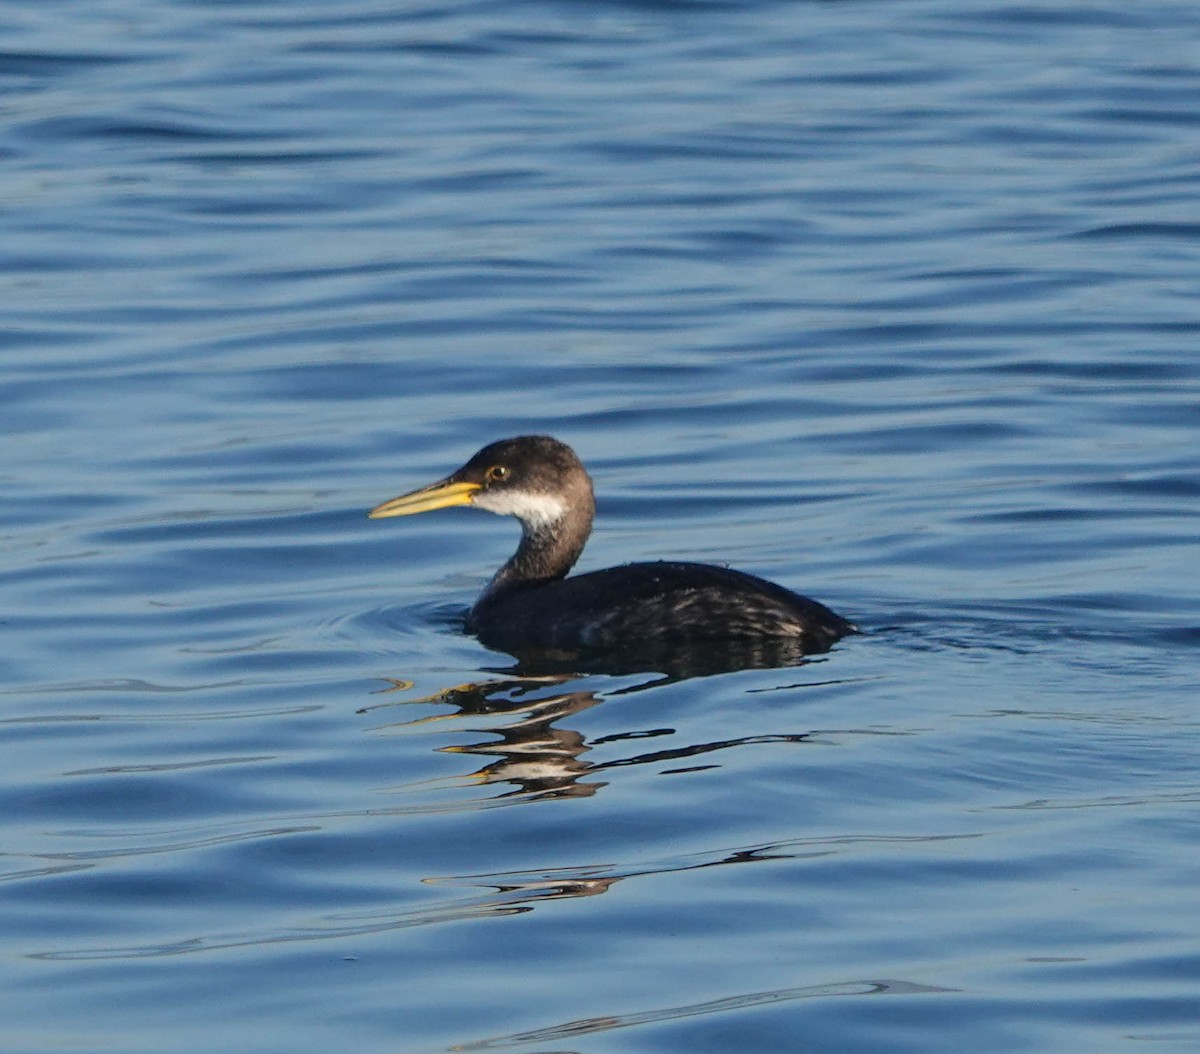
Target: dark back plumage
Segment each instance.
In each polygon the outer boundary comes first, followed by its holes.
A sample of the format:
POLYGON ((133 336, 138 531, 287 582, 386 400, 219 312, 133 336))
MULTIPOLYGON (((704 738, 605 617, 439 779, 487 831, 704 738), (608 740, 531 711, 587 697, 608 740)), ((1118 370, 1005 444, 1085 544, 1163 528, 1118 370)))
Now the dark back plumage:
POLYGON ((532 643, 555 648, 578 646, 607 649, 643 641, 743 640, 786 637, 802 642, 807 650, 821 651, 854 629, 853 625, 819 603, 759 577, 728 568, 696 563, 666 561, 628 564, 548 582, 520 585, 484 595, 471 611, 471 626, 484 643, 506 649, 532 643))

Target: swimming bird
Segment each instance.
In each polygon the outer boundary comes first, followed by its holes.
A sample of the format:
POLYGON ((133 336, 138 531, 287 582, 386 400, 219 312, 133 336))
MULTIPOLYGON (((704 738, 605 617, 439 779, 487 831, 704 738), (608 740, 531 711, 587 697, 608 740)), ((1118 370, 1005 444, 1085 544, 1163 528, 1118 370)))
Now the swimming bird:
POLYGON ((637 645, 780 643, 801 654, 823 651, 858 628, 821 604, 764 579, 724 567, 701 563, 668 561, 633 563, 567 577, 583 550, 594 521, 593 483, 573 449, 549 436, 529 435, 500 440, 483 448, 454 473, 436 483, 380 504, 367 514, 375 520, 467 505, 518 518, 523 534, 516 552, 496 573, 470 611, 468 627, 486 646, 512 652, 528 649, 618 649, 637 645))

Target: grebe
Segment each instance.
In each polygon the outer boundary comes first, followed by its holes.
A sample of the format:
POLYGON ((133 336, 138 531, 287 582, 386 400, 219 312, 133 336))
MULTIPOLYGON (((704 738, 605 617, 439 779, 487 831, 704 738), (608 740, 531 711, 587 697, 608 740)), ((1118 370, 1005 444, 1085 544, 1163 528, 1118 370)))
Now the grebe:
POLYGON ((619 649, 627 646, 745 642, 785 642, 800 654, 824 651, 857 627, 819 603, 759 577, 723 567, 693 562, 643 562, 567 577, 590 535, 594 514, 593 485, 580 459, 568 446, 549 436, 521 436, 490 443, 446 479, 378 505, 367 514, 376 520, 466 504, 519 519, 524 533, 515 554, 498 570, 470 611, 468 627, 486 646, 512 652, 522 649, 619 649))

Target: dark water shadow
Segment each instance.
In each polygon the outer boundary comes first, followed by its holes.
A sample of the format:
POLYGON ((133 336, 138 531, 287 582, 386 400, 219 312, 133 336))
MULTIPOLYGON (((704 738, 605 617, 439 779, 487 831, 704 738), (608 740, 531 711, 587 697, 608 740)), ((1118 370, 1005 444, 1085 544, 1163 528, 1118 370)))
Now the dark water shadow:
POLYGON ((641 688, 746 670, 778 669, 803 665, 813 657, 829 651, 828 647, 812 648, 795 639, 734 640, 630 642, 618 649, 582 649, 563 650, 530 648, 507 652, 517 661, 505 672, 522 677, 562 674, 624 676, 655 673, 660 676, 641 688))

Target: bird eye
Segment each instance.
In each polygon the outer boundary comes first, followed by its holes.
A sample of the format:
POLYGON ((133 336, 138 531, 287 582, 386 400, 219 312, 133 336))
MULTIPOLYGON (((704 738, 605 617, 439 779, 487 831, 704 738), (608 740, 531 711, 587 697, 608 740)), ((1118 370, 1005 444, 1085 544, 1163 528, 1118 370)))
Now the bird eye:
POLYGON ((486 473, 487 480, 491 482, 497 482, 505 480, 509 476, 509 471, 507 467, 502 465, 496 465, 489 468, 486 473))

